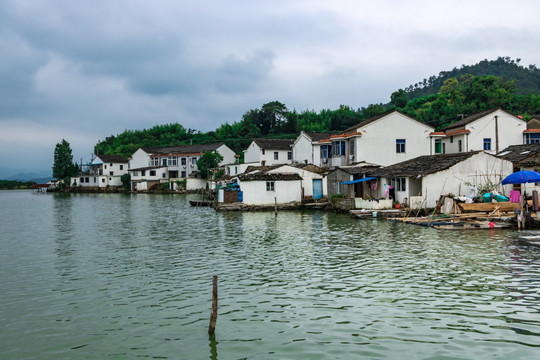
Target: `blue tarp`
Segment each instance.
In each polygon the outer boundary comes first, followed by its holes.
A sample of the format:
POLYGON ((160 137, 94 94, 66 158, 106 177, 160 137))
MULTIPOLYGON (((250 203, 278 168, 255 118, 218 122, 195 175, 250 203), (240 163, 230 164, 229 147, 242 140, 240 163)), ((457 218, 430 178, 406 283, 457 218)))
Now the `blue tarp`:
POLYGON ((343 184, 353 184, 367 181, 376 179, 376 177, 366 177, 368 178, 364 178, 350 181, 340 183, 343 184))

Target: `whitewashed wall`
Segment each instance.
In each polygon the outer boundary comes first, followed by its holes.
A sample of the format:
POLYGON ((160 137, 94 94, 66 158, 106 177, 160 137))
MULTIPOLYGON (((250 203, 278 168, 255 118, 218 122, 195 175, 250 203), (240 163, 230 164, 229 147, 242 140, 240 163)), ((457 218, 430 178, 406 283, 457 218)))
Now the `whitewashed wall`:
POLYGON ((376 164, 386 166, 401 162, 423 155, 430 155, 430 133, 434 131, 434 128, 414 120, 398 112, 393 112, 363 127, 358 128, 357 131, 362 133, 361 138, 356 138, 355 157, 355 162, 364 161, 376 164), (396 153, 396 139, 406 139, 406 144, 405 153, 396 153))
POLYGON ((225 145, 221 145, 217 150, 217 151, 223 158, 219 165, 221 166, 229 164, 233 164, 235 161, 235 155, 234 151, 225 145))
POLYGON ((320 149, 320 144, 314 144, 310 138, 302 131, 300 135, 296 140, 294 144, 292 149, 293 153, 293 162, 300 163, 306 163, 321 166, 320 149))
POLYGON ((132 156, 130 160, 129 161, 129 169, 141 168, 150 166, 150 155, 140 148, 132 155, 132 156))
POLYGON ((523 131, 526 130, 526 122, 502 110, 498 110, 466 126, 471 132, 468 136, 469 151, 483 150, 483 146, 484 138, 491 138, 491 146, 492 150, 489 153, 495 154, 496 147, 495 116, 498 116, 499 152, 511 145, 516 145, 523 144, 523 131))
POLYGON ((277 203, 282 204, 294 202, 301 202, 301 183, 298 179, 294 181, 275 181, 275 191, 266 191, 266 181, 246 181, 240 182, 240 187, 243 192, 243 203, 250 205, 273 205, 275 202, 275 198, 277 198, 277 203))
POLYGON ((278 168, 268 171, 268 173, 296 173, 302 177, 301 185, 304 189, 304 196, 313 196, 313 179, 318 179, 322 180, 323 193, 323 197, 327 197, 328 193, 327 186, 327 179, 322 175, 291 166, 284 165, 278 168))

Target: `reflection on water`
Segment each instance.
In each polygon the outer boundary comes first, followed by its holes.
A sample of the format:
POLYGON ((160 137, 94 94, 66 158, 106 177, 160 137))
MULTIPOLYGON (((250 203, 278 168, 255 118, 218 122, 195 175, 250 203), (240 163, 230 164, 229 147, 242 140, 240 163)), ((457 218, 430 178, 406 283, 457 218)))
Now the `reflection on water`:
POLYGON ((317 212, 216 213, 210 208, 190 208, 185 196, 100 194, 92 195, 35 195, 30 192, 0 192, 2 231, 0 238, 0 263, 2 296, 0 302, 0 359, 38 358, 42 359, 101 358, 130 359, 134 357, 208 359, 233 359, 422 358, 427 359, 460 358, 466 359, 505 358, 534 359, 540 349, 540 272, 539 249, 518 244, 515 231, 442 231, 376 220, 356 220, 340 214, 317 212), (212 289, 212 275, 219 275, 219 311, 215 338, 207 335, 212 289))

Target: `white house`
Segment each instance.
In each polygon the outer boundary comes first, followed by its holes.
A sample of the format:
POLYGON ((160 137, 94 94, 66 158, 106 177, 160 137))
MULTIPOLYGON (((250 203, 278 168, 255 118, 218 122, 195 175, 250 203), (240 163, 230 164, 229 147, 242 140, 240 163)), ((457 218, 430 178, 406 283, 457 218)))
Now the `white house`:
POLYGON ((254 139, 244 152, 244 162, 256 164, 263 166, 282 164, 289 164, 293 162, 292 146, 295 140, 289 139, 254 139))
POLYGON ((83 172, 77 177, 71 178, 71 186, 77 186, 89 188, 97 188, 118 187, 122 186, 121 176, 128 173, 128 160, 120 155, 102 155, 95 155, 94 159, 88 164, 85 165, 87 170, 83 172))
POLYGON ((437 132, 431 134, 432 141, 431 154, 437 154, 454 153, 483 150, 491 154, 495 154, 508 146, 534 142, 540 141, 538 130, 527 130, 527 123, 523 120, 501 109, 490 109, 464 118, 437 132))
POLYGON ((255 173, 239 175, 237 182, 243 194, 243 203, 249 205, 255 205, 268 206, 276 204, 300 204, 302 199, 302 178, 297 174, 290 174, 257 172, 255 173))
POLYGON ((331 142, 328 140, 332 134, 328 133, 306 132, 302 131, 298 137, 295 140, 292 147, 293 155, 293 161, 296 163, 312 164, 321 167, 325 167, 329 166, 328 160, 331 155, 331 142))
POLYGON ((224 157, 219 165, 231 164, 235 162, 234 152, 224 144, 218 143, 219 144, 186 145, 170 147, 147 147, 139 148, 131 157, 129 163, 129 171, 131 175, 132 187, 133 190, 146 191, 156 184, 178 180, 187 178, 198 171, 197 164, 198 159, 207 151, 217 152, 224 157))
POLYGON ((500 185, 503 178, 512 173, 513 167, 512 162, 481 151, 459 153, 423 156, 386 167, 375 170, 368 175, 378 177, 377 189, 379 198, 390 197, 401 203, 406 201, 412 208, 419 207, 434 208, 440 195, 453 194, 457 196, 467 194, 473 185, 479 188, 486 185, 492 185, 508 197, 510 187, 500 185))
POLYGON ((423 155, 430 155, 430 134, 434 131, 433 127, 418 121, 394 109, 368 119, 346 130, 342 133, 330 137, 332 153, 330 162, 333 167, 350 165, 361 162, 366 162, 385 166, 408 160, 423 155))
POLYGON ((302 180, 301 181, 301 199, 311 198, 316 199, 327 198, 327 182, 324 169, 320 167, 310 164, 298 164, 296 165, 285 165, 277 166, 267 171, 268 174, 275 174, 279 173, 284 174, 298 174, 302 180))

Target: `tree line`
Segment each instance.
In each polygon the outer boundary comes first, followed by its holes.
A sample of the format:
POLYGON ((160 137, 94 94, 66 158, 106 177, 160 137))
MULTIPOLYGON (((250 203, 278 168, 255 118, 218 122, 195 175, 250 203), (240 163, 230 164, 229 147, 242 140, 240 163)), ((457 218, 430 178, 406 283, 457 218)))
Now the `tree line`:
POLYGON ((193 129, 187 129, 179 123, 158 125, 146 130, 127 130, 120 134, 109 137, 95 145, 96 154, 119 154, 127 157, 133 154, 139 147, 150 146, 158 147, 219 142, 223 142, 237 153, 241 154, 254 138, 266 137, 283 138, 295 138, 301 131, 338 133, 369 118, 394 108, 420 121, 440 129, 466 116, 492 108, 500 107, 515 115, 520 115, 526 120, 540 113, 540 96, 539 92, 526 95, 517 94, 514 80, 508 81, 492 75, 476 77, 471 75, 464 75, 459 78, 447 78, 436 93, 408 100, 407 93, 403 88, 392 93, 389 104, 374 104, 357 109, 344 105, 335 110, 325 109, 318 112, 314 110, 289 110, 286 105, 278 101, 273 101, 263 105, 260 109, 252 109, 243 114, 241 120, 223 124, 214 131, 204 133, 193 129))

